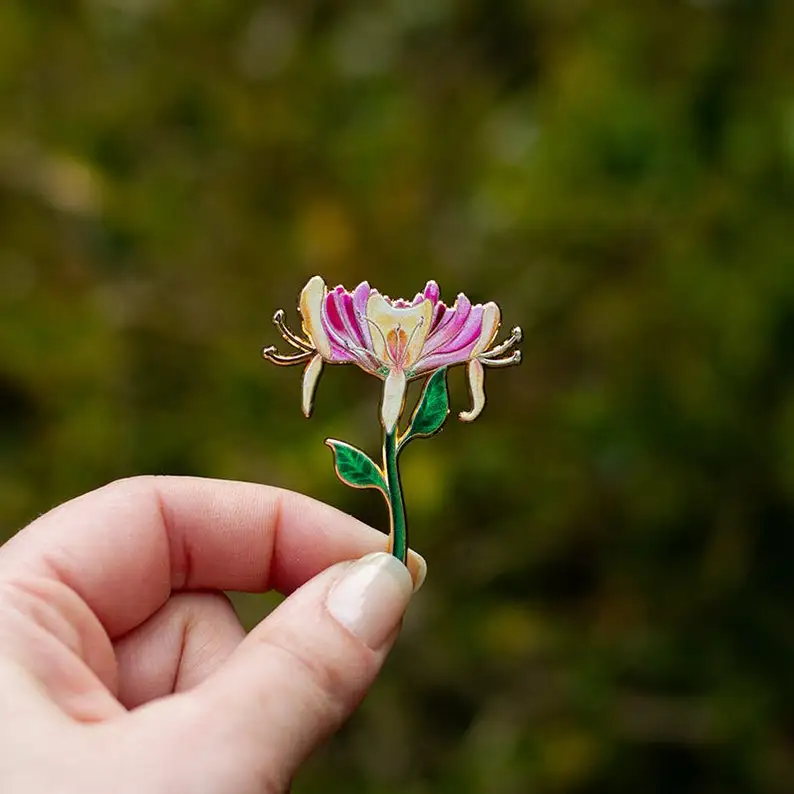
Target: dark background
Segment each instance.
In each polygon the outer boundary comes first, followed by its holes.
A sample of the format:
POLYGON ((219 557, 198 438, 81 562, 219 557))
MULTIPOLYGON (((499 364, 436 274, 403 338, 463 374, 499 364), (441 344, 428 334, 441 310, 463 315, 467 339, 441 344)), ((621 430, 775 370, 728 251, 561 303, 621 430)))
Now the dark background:
MULTIPOLYGON (((487 411, 473 426, 450 420, 441 438, 412 445, 402 460, 414 544, 429 560, 430 574, 387 669, 356 717, 296 781, 295 794, 652 794, 794 792, 794 133, 794 4, 783 0, 550 0, 490 2, 427 0, 253 2, 249 0, 4 0, 0 5, 0 534, 9 534, 54 504, 120 476, 162 472, 263 481, 311 494, 382 528, 388 523, 379 495, 346 489, 336 481, 324 437, 333 435, 377 453, 379 383, 351 367, 326 371, 311 422, 300 414, 300 373, 262 363, 259 349, 278 340, 269 318, 280 305, 293 314, 298 291, 312 273, 352 287, 364 277, 387 294, 411 296, 433 277, 445 296, 499 301, 507 328, 520 324, 526 333, 522 367, 489 374, 487 411)), ((469 407, 462 372, 450 376, 454 411, 469 407)), ((271 602, 248 596, 238 601, 249 625, 271 602)))

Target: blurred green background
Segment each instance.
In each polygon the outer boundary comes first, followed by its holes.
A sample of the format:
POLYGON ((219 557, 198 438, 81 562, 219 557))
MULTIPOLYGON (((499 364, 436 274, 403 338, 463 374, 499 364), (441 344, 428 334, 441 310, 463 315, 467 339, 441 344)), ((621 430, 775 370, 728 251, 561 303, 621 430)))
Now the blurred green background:
MULTIPOLYGON (((296 794, 628 794, 794 792, 794 39, 792 2, 708 0, 384 0, 380 2, 213 0, 5 0, 0 6, 0 530, 5 536, 62 500, 127 474, 164 472, 262 481, 309 493, 382 528, 388 523, 379 495, 349 490, 335 480, 326 434, 377 452, 379 383, 351 367, 325 374, 310 423, 299 412, 300 373, 262 363, 259 349, 278 340, 269 318, 279 306, 294 314, 297 293, 312 273, 351 287, 365 277, 387 294, 412 296, 432 276, 449 300, 458 292, 501 303, 506 327, 524 326, 523 366, 490 374, 486 414, 472 426, 450 421, 440 439, 411 446, 402 459, 414 544, 429 560, 430 574, 387 669, 356 717, 296 780, 296 794)), ((462 370, 450 376, 455 411, 469 407, 462 370)), ((267 599, 238 600, 249 624, 266 610, 267 599)))

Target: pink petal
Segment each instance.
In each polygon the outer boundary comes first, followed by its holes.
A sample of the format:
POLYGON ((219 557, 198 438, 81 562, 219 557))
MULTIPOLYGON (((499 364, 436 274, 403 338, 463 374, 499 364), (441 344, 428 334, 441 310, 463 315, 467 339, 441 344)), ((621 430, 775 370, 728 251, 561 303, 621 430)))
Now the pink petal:
POLYGON ((414 369, 416 373, 420 373, 443 366, 447 366, 468 361, 481 335, 483 319, 483 306, 479 304, 469 310, 466 320, 455 335, 450 338, 442 345, 437 345, 430 351, 426 345, 421 358, 417 363, 414 369))
POLYGON ((431 331, 425 343, 424 350, 425 354, 429 354, 445 346, 461 332, 471 312, 471 304, 467 297, 461 293, 458 297, 453 308, 447 311, 445 316, 435 329, 431 331))
POLYGON ((431 327, 430 334, 432 334, 439 325, 447 312, 447 306, 442 302, 440 302, 435 305, 434 314, 431 323, 431 327))
POLYGON ((432 302, 434 306, 438 303, 440 296, 440 290, 438 284, 433 280, 429 280, 424 291, 424 297, 432 302))
POLYGON ((335 341, 331 340, 330 344, 331 350, 331 361, 334 363, 349 363, 347 362, 357 363, 358 359, 348 350, 339 345, 335 341))
POLYGON ((327 295, 322 307, 322 324, 330 343, 331 349, 331 360, 335 362, 358 361, 348 347, 353 343, 346 332, 336 299, 336 291, 327 295))
POLYGON ((345 334, 345 328, 335 297, 335 292, 331 292, 326 297, 324 305, 324 318, 326 321, 326 331, 331 332, 340 340, 344 338, 345 334))
POLYGON ((364 337, 366 322, 356 316, 355 300, 363 300, 366 307, 365 292, 370 292, 368 285, 362 284, 357 289, 358 297, 357 299, 341 286, 328 294, 322 306, 322 324, 330 343, 331 351, 331 361, 335 363, 353 362, 369 372, 375 372, 377 368, 377 359, 372 355, 367 355, 367 350, 371 352, 371 338, 367 329, 364 337))
POLYGON ((451 366, 469 361, 474 345, 472 344, 463 349, 440 354, 438 353, 432 354, 418 361, 411 371, 412 376, 416 376, 446 366, 451 366))
POLYGON ((431 280, 427 282, 427 284, 423 292, 417 293, 411 305, 415 306, 425 300, 430 300, 434 307, 438 302, 440 294, 439 288, 436 282, 431 280))
POLYGON ((327 296, 327 301, 329 320, 336 331, 351 344, 361 347, 363 343, 360 332, 359 324, 356 318, 351 295, 341 286, 337 286, 334 291, 327 296))
POLYGON ((370 327, 366 319, 366 314, 367 302, 372 292, 368 282, 364 281, 359 284, 354 291, 352 298, 354 311, 358 324, 361 337, 363 341, 363 346, 369 350, 372 350, 372 343, 370 327))
POLYGON ((439 353, 452 352, 474 344, 479 340, 482 331, 483 317, 483 306, 479 304, 472 308, 465 323, 456 336, 448 341, 443 347, 437 348, 435 352, 439 353))
POLYGON ((360 325, 356 316, 352 297, 349 293, 345 293, 339 297, 342 309, 341 315, 347 331, 351 338, 355 339, 358 346, 360 347, 364 345, 364 340, 361 335, 360 325))

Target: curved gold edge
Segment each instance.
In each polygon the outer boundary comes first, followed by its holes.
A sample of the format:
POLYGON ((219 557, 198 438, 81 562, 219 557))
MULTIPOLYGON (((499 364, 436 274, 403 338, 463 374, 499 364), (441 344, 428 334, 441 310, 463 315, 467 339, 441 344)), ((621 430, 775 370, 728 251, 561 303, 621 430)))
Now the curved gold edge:
POLYGON ((493 349, 485 351, 477 357, 484 362, 488 360, 502 355, 510 350, 517 344, 523 341, 523 330, 519 327, 514 327, 511 331, 510 337, 502 343, 493 349))
POLYGON ((443 429, 445 423, 452 410, 448 407, 444 421, 437 430, 431 433, 416 433, 411 436, 411 430, 417 414, 424 399, 425 392, 431 379, 435 374, 443 369, 445 373, 444 379, 448 394, 449 385, 448 376, 450 365, 446 365, 435 370, 415 376, 409 380, 419 377, 426 377, 427 379, 415 406, 412 412, 410 421, 405 431, 400 434, 398 429, 398 434, 396 440, 396 454, 399 455, 402 449, 407 442, 414 438, 431 438, 439 434, 443 429))
POLYGON ((310 342, 301 338, 289 329, 285 322, 285 313, 283 309, 279 309, 273 316, 273 323, 287 342, 294 347, 305 352, 314 352, 314 349, 310 342))
POLYGON ((287 356, 280 354, 275 346, 269 346, 262 349, 262 357, 266 360, 281 366, 288 366, 306 362, 312 357, 313 353, 309 351, 292 356, 287 356))
POLYGON ((520 364, 522 360, 522 352, 520 351, 515 351, 508 357, 500 359, 495 359, 480 357, 479 360, 485 366, 493 368, 501 368, 510 366, 520 364))
MULTIPOLYGON (((376 485, 369 485, 363 486, 350 483, 341 476, 336 460, 336 456, 334 453, 334 469, 337 477, 343 485, 359 490, 376 490, 380 492, 388 503, 390 503, 390 497, 388 490, 376 485)), ((330 438, 326 438, 323 443, 333 451, 333 444, 340 444, 359 451, 363 451, 346 442, 330 438)), ((373 461, 372 461, 385 483, 386 479, 385 470, 373 461)))
POLYGON ((446 420, 451 414, 452 412, 450 408, 448 408, 446 414, 445 420, 438 429, 431 433, 411 433, 412 421, 408 427, 397 439, 397 453, 399 454, 405 444, 411 440, 419 438, 431 438, 438 435, 443 431, 446 420))

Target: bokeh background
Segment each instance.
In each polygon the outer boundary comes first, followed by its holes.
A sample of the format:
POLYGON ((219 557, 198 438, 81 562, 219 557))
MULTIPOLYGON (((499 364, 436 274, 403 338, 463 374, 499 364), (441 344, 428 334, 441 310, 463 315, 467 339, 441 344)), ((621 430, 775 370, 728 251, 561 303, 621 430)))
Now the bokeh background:
MULTIPOLYGON (((263 481, 306 492, 382 528, 388 522, 379 495, 345 489, 335 478, 324 436, 333 435, 377 452, 379 382, 349 367, 326 372, 310 423, 299 413, 299 373, 262 363, 259 349, 278 340, 269 318, 283 305, 294 323, 297 292, 312 273, 349 286, 366 277, 387 294, 412 296, 432 276, 450 300, 458 292, 501 303, 507 328, 520 323, 526 332, 522 367, 489 374, 487 411, 473 426, 450 421, 441 438, 412 445, 402 459, 414 544, 428 559, 431 573, 386 671, 358 714, 295 782, 299 794, 632 794, 794 792, 794 6, 786 0, 381 0, 373 3, 324 0, 5 0, 0 7, 0 531, 6 535, 64 499, 125 475, 162 472, 263 481)), ((251 595, 237 600, 249 625, 272 603, 251 595)), ((450 375, 455 410, 469 405, 462 371, 450 375)))

